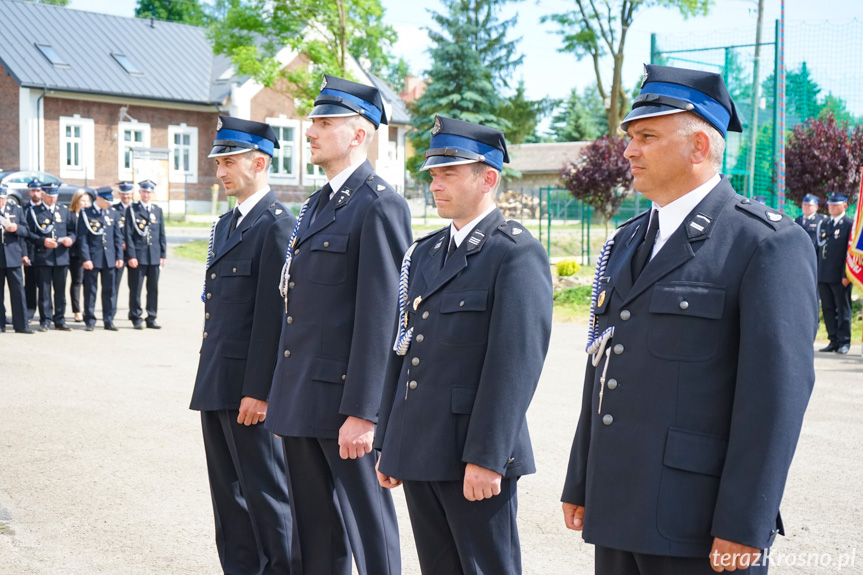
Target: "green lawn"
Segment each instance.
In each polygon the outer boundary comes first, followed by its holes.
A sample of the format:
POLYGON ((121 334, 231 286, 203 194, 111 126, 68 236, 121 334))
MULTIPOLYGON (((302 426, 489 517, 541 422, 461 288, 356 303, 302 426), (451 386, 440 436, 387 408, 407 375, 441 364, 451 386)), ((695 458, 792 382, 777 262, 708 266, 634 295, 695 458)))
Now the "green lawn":
POLYGON ((193 260, 206 264, 207 249, 209 241, 204 240, 197 240, 178 245, 173 248, 173 256, 193 260))

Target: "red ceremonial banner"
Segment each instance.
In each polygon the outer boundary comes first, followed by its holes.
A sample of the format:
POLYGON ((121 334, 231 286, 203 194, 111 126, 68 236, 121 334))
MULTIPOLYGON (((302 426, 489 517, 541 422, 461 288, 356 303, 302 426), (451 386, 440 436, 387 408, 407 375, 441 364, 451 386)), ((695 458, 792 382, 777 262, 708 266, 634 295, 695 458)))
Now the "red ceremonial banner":
POLYGON ((863 289, 863 238, 860 237, 863 233, 863 203, 863 171, 861 168, 861 186, 858 194, 854 224, 849 240, 848 251, 846 257, 846 275, 851 282, 855 284, 858 288, 863 289))

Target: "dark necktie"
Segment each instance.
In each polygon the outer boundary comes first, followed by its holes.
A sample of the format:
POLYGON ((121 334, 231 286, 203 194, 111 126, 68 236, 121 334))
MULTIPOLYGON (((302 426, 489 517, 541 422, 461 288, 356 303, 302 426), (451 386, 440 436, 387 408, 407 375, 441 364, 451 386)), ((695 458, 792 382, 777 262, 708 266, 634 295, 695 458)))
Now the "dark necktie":
POLYGON ((445 265, 449 258, 454 252, 458 248, 455 241, 454 236, 451 235, 449 238, 448 247, 446 254, 443 261, 442 267, 445 265))
POLYGON ((658 214, 656 210, 652 210, 650 216, 650 220, 644 240, 637 250, 632 261, 632 276, 634 281, 638 277, 649 260, 652 253, 656 238, 658 234, 659 222, 658 214))
POLYGON ((240 210, 237 206, 233 211, 229 229, 228 234, 228 238, 235 231, 238 221, 241 216, 240 210))

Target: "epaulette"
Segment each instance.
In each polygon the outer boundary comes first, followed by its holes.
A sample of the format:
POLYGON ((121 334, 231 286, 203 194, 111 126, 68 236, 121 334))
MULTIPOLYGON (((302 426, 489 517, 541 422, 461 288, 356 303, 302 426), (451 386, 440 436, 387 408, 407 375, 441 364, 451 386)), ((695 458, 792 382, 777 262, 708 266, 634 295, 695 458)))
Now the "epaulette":
POLYGON ((394 192, 394 189, 382 178, 377 174, 373 172, 369 176, 366 182, 373 191, 377 194, 387 190, 394 192))
POLYGON ((497 229, 516 242, 519 242, 526 238, 532 238, 531 233, 521 224, 514 220, 506 220, 497 229))
POLYGON ((268 209, 275 217, 287 217, 288 209, 279 202, 271 203, 268 209))
POLYGON ((233 208, 227 211, 219 216, 219 220, 225 217, 225 216, 229 216, 232 214, 233 210, 233 208))
POLYGON ((438 229, 429 232, 413 241, 414 243, 418 243, 431 237, 434 236, 440 232, 447 230, 450 226, 448 225, 438 229))
POLYGON ((635 221, 636 220, 649 214, 652 208, 650 208, 634 216, 622 223, 617 226, 617 229, 620 229, 635 221))
POLYGON ((737 202, 736 206, 738 209, 754 216, 775 230, 782 226, 793 224, 793 220, 785 214, 758 202, 755 202, 748 198, 738 195, 734 198, 737 202))

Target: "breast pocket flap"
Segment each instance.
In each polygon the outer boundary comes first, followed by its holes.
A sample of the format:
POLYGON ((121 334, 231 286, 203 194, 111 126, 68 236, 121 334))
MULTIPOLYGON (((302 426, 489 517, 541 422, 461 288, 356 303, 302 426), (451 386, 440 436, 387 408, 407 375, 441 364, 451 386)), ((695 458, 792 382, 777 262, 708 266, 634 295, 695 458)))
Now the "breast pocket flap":
POLYGON ((722 437, 676 428, 669 428, 663 462, 666 466, 691 472, 718 477, 721 475, 724 464, 728 446, 728 441, 722 437))
POLYGON ((317 234, 309 240, 311 251, 322 251, 334 253, 345 253, 347 249, 349 234, 317 234))
POLYGON ((466 290, 460 291, 446 292, 442 293, 441 302, 441 313, 450 313, 466 311, 485 311, 487 306, 488 290, 466 290))
POLYGON ((654 288, 651 299, 649 311, 653 313, 682 315, 710 319, 718 319, 722 317, 725 298, 725 287, 716 285, 685 283, 670 283, 666 284, 657 284, 654 288))
POLYGON ((343 384, 346 378, 347 362, 319 356, 314 358, 311 372, 311 376, 313 380, 331 383, 343 384))
POLYGON ((220 276, 225 277, 230 277, 251 276, 252 272, 252 260, 226 260, 220 267, 220 276))

